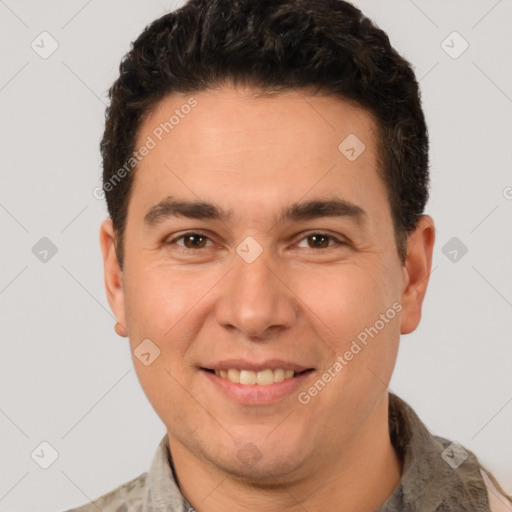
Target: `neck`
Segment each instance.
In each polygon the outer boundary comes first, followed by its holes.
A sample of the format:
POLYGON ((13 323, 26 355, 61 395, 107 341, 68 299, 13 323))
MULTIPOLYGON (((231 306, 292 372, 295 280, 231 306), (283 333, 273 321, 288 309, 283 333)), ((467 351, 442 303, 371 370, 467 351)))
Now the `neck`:
POLYGON ((312 468, 306 478, 302 477, 279 486, 265 487, 243 482, 195 457, 185 447, 169 434, 169 443, 181 492, 198 512, 252 511, 256 508, 262 512, 280 512, 284 510, 292 512, 317 512, 331 510, 374 512, 383 504, 400 482, 402 467, 390 440, 388 422, 388 395, 386 394, 362 429, 351 438, 350 445, 339 448, 333 446, 331 452, 335 455, 319 467, 312 468))

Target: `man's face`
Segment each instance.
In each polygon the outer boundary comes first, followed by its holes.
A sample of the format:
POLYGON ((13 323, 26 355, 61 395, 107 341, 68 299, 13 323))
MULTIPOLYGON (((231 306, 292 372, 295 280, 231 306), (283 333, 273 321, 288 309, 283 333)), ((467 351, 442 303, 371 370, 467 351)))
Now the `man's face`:
POLYGON ((368 432, 378 410, 381 415, 398 348, 400 332, 412 331, 419 319, 418 308, 405 304, 408 276, 397 255, 393 226, 385 187, 378 174, 376 131, 370 114, 334 97, 305 96, 291 93, 270 98, 251 98, 247 90, 227 88, 188 95, 170 95, 140 126, 136 149, 153 140, 156 144, 138 165, 129 205, 124 243, 125 264, 121 283, 109 293, 109 301, 120 322, 128 329, 132 353, 146 339, 144 362, 152 359, 159 348, 159 356, 146 366, 135 354, 133 361, 143 389, 168 430, 171 445, 178 443, 194 456, 228 472, 273 481, 302 470, 304 463, 317 468, 339 454, 333 447, 346 447, 368 432), (212 203, 228 217, 212 218, 208 209, 198 210, 207 216, 170 215, 172 208, 155 206, 167 200, 212 203), (300 205, 315 201, 337 201, 338 209, 300 209, 300 205), (240 369, 244 382, 259 377, 250 370, 260 370, 260 384, 235 384, 224 376, 228 368, 235 381, 240 369), (180 118, 167 135, 161 126, 179 109, 180 118), (269 380, 280 380, 291 370, 304 373, 266 386, 269 380), (192 95, 198 105, 183 109, 192 95), (290 215, 281 215, 296 204, 290 215))

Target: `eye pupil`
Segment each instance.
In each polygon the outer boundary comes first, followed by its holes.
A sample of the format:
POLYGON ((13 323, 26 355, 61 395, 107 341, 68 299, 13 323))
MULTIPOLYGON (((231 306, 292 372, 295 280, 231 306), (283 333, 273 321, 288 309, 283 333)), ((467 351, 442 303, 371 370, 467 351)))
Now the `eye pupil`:
POLYGON ((311 235, 310 238, 314 240, 314 246, 315 248, 322 247, 326 247, 325 243, 321 243, 319 244, 317 243, 320 238, 323 242, 328 241, 328 237, 324 235, 320 234, 316 235, 311 235))
POLYGON ((192 234, 185 237, 184 238, 185 242, 185 246, 190 247, 197 248, 201 248, 204 246, 204 242, 205 238, 201 235, 197 234, 192 234), (200 238, 203 243, 201 245, 201 241, 199 244, 194 243, 193 240, 196 240, 200 238), (188 242, 192 242, 191 246, 187 245, 188 242))

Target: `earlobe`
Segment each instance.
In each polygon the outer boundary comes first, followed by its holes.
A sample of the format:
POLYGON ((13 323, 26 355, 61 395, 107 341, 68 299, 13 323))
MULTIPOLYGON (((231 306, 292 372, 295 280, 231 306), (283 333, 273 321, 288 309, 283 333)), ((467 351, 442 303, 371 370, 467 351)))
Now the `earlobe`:
POLYGON ((115 233, 112 221, 110 218, 102 222, 100 229, 99 237, 100 245, 103 257, 105 290, 109 304, 120 325, 119 329, 115 328, 120 336, 126 336, 127 334, 124 310, 124 292, 122 279, 123 275, 120 267, 115 248, 115 233))
POLYGON ((433 249, 435 240, 435 228, 433 219, 427 215, 423 215, 418 221, 416 229, 409 235, 408 240, 407 255, 404 267, 404 278, 402 296, 401 334, 408 334, 416 329, 421 319, 421 313, 422 305, 426 292, 431 271, 433 249))

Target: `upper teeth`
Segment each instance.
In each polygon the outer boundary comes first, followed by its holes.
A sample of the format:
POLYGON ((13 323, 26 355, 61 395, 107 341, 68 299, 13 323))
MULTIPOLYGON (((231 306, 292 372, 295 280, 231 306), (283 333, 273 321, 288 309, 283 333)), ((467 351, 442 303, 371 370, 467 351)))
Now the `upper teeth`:
POLYGON ((275 369, 267 369, 260 371, 256 371, 233 369, 229 369, 227 370, 215 370, 215 375, 219 376, 222 378, 226 378, 234 383, 239 383, 245 385, 268 385, 282 381, 293 377, 295 373, 293 370, 275 369))

